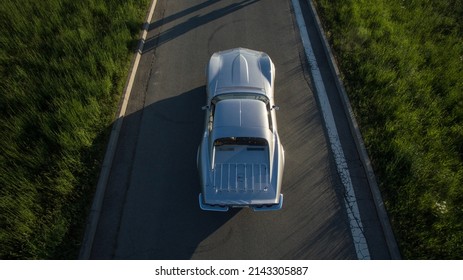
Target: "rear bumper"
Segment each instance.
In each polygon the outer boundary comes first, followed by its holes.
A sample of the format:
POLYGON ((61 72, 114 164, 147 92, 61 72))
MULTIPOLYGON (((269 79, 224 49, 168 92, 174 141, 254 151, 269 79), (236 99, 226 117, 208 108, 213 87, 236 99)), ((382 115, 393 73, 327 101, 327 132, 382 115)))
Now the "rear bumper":
POLYGON ((201 209, 207 211, 216 211, 225 212, 229 210, 229 207, 227 206, 213 205, 205 204, 204 201, 202 194, 200 192, 199 197, 199 204, 201 209))
POLYGON ((274 211, 279 210, 282 208, 283 202, 283 194, 280 194, 280 196, 279 203, 277 204, 251 205, 212 205, 204 203, 204 200, 202 194, 200 193, 198 198, 199 200, 199 204, 201 209, 207 211, 217 211, 224 212, 228 211, 231 206, 232 208, 239 207, 249 207, 253 209, 253 210, 257 212, 266 211, 274 211))
POLYGON ((260 205, 256 206, 256 205, 251 206, 252 209, 257 212, 262 211, 274 211, 279 210, 282 208, 283 202, 283 194, 280 194, 279 204, 267 205, 260 205))

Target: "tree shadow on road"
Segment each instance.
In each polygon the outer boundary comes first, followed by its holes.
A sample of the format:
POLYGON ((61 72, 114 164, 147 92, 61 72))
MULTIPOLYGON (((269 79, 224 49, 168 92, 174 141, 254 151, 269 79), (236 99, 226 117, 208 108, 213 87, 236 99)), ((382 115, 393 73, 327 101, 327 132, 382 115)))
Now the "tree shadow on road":
POLYGON ((143 48, 143 53, 147 52, 186 33, 200 26, 208 23, 244 8, 259 1, 260 0, 243 0, 237 3, 233 3, 229 5, 203 15, 196 15, 187 19, 183 22, 172 27, 166 30, 163 30, 163 25, 207 6, 217 2, 212 0, 205 3, 193 7, 173 15, 168 16, 161 19, 150 24, 148 30, 157 30, 155 35, 147 39, 143 48))
MULTIPOLYGON (((125 117, 124 122, 135 126, 138 121, 139 132, 124 137, 135 137, 131 140, 122 139, 133 146, 133 162, 125 162, 131 166, 125 180, 125 191, 120 191, 111 195, 111 190, 107 190, 106 207, 112 203, 111 211, 120 211, 120 215, 113 218, 112 224, 101 220, 96 249, 113 251, 112 258, 119 259, 190 259, 199 243, 233 217, 240 210, 234 209, 226 213, 201 211, 198 204, 199 180, 196 164, 196 152, 200 142, 203 130, 204 112, 200 109, 206 102, 205 87, 201 86, 174 97, 161 100, 125 117), (110 227, 106 230, 100 227, 106 223, 110 227), (113 248, 102 248, 100 244, 105 244, 113 248), (114 238, 112 243, 104 238, 114 238), (118 195, 118 203, 114 202, 118 195), (116 234, 110 233, 117 230, 116 234)), ((113 171, 111 177, 121 176, 113 171)), ((94 257, 99 253, 94 250, 94 257)), ((102 210, 108 212, 110 208, 102 210)), ((113 164, 122 164, 120 161, 113 164)), ((124 160, 130 160, 129 156, 124 160)), ((120 147, 126 149, 131 147, 120 147)))

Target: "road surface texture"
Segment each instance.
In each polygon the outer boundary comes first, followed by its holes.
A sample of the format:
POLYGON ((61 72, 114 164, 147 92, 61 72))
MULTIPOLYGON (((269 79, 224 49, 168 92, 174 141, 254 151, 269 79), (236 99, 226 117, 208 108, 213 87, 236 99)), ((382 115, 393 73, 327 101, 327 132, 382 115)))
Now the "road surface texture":
MULTIPOLYGON (((337 171, 312 83, 310 71, 301 41, 291 0, 197 0, 179 1, 158 0, 144 47, 117 145, 90 255, 90 259, 358 259, 343 198, 344 189, 337 171), (205 81, 205 67, 213 52, 237 47, 243 47, 267 52, 276 66, 275 100, 280 109, 277 113, 279 133, 286 152, 286 163, 282 189, 284 204, 282 210, 273 212, 254 212, 249 209, 233 209, 227 213, 201 211, 198 204, 199 182, 196 166, 196 152, 202 136, 205 112, 200 109, 206 102, 205 81)), ((390 257, 376 213, 362 165, 349 129, 343 107, 337 97, 337 91, 312 19, 306 16, 307 28, 331 104, 344 152, 356 193, 371 259, 386 259, 390 257)), ((307 13, 307 2, 301 1, 303 13, 307 13)))

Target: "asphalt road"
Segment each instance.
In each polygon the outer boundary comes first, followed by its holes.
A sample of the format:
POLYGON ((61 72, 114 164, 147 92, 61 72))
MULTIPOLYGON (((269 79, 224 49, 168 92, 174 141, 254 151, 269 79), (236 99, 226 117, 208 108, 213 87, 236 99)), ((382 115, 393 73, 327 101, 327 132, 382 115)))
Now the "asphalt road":
MULTIPOLYGON (((142 55, 114 158, 90 258, 95 259, 353 259, 357 258, 343 200, 343 189, 330 151, 321 113, 312 87, 310 73, 295 20, 291 0, 242 0, 176 1, 158 0, 142 55), (198 204, 199 180, 196 168, 196 152, 202 136, 205 98, 205 66, 213 52, 236 47, 242 47, 264 51, 270 55, 276 67, 275 101, 280 108, 277 117, 280 137, 286 152, 286 163, 282 191, 285 198, 281 211, 256 213, 249 209, 234 209, 226 213, 200 211, 198 204)), ((356 190, 365 231, 372 258, 387 259, 389 256, 368 188, 367 182, 347 124, 342 122, 346 115, 335 97, 330 97, 343 146, 356 190)), ((324 56, 321 44, 314 41, 314 50, 321 60, 324 56)), ((318 36, 308 17, 307 27, 310 36, 318 36)), ((328 75, 329 69, 323 61, 318 61, 321 71, 328 75)), ((327 77, 327 93, 337 90, 327 77)))

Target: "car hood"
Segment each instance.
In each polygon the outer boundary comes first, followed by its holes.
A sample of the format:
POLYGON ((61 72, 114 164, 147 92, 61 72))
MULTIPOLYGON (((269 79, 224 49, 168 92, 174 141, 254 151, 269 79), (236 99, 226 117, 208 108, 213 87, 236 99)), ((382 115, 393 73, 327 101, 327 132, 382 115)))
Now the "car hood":
POLYGON ((266 53, 249 50, 244 48, 235 49, 219 52, 214 54, 210 61, 208 77, 210 86, 209 91, 214 96, 221 93, 240 90, 258 92, 269 96, 273 95, 272 90, 273 76, 272 72, 274 67, 272 62, 266 53))

